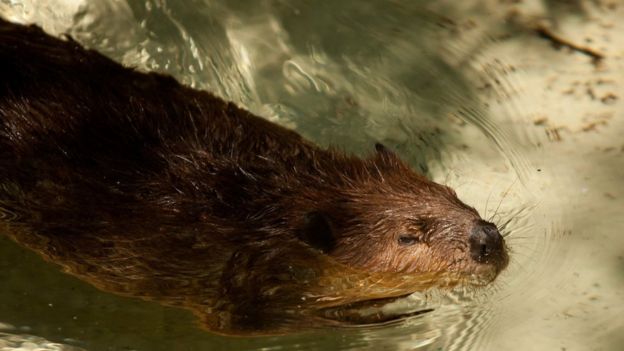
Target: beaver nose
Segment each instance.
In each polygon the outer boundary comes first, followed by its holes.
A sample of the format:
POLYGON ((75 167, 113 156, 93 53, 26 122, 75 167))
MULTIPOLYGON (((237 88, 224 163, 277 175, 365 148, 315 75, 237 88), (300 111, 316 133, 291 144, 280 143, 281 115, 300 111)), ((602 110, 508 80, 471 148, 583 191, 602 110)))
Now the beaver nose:
POLYGON ((471 258, 480 263, 488 263, 498 259, 504 254, 503 238, 494 224, 480 220, 475 226, 469 238, 471 258))

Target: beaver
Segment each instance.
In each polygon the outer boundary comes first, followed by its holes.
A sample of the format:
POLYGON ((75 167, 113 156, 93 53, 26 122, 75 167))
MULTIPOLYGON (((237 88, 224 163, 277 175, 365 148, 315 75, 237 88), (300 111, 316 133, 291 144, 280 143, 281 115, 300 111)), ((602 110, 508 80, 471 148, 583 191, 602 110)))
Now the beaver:
POLYGON ((223 334, 264 334, 329 324, 338 325, 354 320, 336 318, 336 308, 401 296, 433 286, 449 286, 463 282, 481 284, 492 281, 508 263, 507 247, 495 224, 483 220, 475 209, 462 202, 450 187, 435 183, 412 169, 390 150, 379 143, 369 157, 359 157, 331 148, 323 149, 293 131, 270 122, 207 92, 184 86, 169 76, 125 67, 95 51, 84 48, 70 37, 54 38, 36 26, 25 26, 0 19, 0 223, 5 234, 76 276, 106 291, 184 307, 196 312, 206 329, 223 334))

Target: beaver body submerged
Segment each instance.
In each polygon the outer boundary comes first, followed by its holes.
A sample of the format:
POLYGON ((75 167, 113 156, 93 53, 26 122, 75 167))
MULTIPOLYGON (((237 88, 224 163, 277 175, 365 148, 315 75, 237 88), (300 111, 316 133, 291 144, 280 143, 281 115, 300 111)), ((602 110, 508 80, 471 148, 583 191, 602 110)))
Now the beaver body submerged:
POLYGON ((324 308, 390 296, 398 296, 435 284, 448 274, 490 282, 508 263, 504 242, 494 225, 481 219, 475 210, 461 202, 450 188, 434 183, 413 171, 391 152, 379 144, 371 157, 364 159, 315 146, 296 133, 269 122, 208 93, 182 86, 171 77, 128 69, 70 39, 55 39, 34 26, 23 26, 0 20, 0 217, 8 235, 77 276, 105 290, 187 307, 199 314, 208 329, 223 333, 262 333, 316 325, 326 320, 316 312, 324 308))

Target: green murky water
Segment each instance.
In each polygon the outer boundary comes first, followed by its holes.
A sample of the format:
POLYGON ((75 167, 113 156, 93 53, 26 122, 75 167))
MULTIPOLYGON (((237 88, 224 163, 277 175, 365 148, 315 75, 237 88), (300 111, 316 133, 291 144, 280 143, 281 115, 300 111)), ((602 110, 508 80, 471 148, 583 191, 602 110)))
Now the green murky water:
POLYGON ((623 348, 624 254, 624 109, 622 100, 624 42, 618 38, 624 11, 616 2, 580 1, 564 6, 557 2, 433 1, 326 2, 300 1, 0 1, 0 16, 16 21, 37 23, 53 34, 65 33, 127 65, 169 73, 185 83, 213 92, 275 122, 292 128, 320 144, 338 146, 354 153, 368 153, 379 140, 436 180, 454 187, 462 199, 505 228, 512 256, 509 268, 489 287, 466 293, 433 291, 414 294, 406 303, 424 302, 436 310, 392 326, 314 331, 293 335, 256 338, 227 338, 199 330, 191 313, 151 303, 104 293, 68 275, 6 239, 0 238, 0 350, 55 349, 120 350, 286 350, 295 349, 566 350, 619 350, 623 348), (572 47, 553 48, 553 42, 535 35, 535 23, 543 23, 560 37, 597 50, 606 56, 599 64, 572 47))

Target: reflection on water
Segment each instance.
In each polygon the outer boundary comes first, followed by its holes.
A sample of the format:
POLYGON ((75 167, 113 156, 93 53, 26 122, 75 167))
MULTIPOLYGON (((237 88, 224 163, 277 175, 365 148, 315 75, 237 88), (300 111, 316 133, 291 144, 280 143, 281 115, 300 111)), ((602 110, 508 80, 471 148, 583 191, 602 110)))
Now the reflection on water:
POLYGON ((27 350, 48 351, 80 351, 84 349, 73 346, 50 342, 42 338, 28 335, 16 335, 0 332, 0 349, 4 351, 23 351, 27 350))
MULTIPOLYGON (((506 229, 512 262, 501 278, 487 288, 468 291, 426 291, 376 308, 391 310, 432 311, 415 315, 404 322, 366 328, 315 331, 298 335, 232 339, 208 334, 195 327, 194 318, 184 311, 105 294, 64 275, 3 238, 1 244, 0 320, 53 341, 80 340, 77 345, 90 349, 189 350, 198 349, 381 349, 469 349, 588 348, 617 349, 621 327, 624 243, 616 234, 624 228, 621 217, 624 144, 614 138, 623 132, 621 96, 608 100, 609 93, 621 91, 621 62, 610 58, 611 47, 624 47, 616 38, 601 42, 600 30, 616 33, 617 23, 588 4, 567 8, 545 6, 563 34, 597 45, 608 54, 606 68, 596 69, 580 54, 554 51, 547 42, 532 38, 528 19, 543 14, 533 6, 490 7, 490 15, 472 0, 461 5, 422 1, 416 6, 392 1, 375 2, 237 1, 31 1, 0 1, 0 15, 17 21, 36 22, 55 34, 68 32, 78 40, 128 65, 170 73, 187 84, 210 90, 276 122, 293 128, 322 145, 335 145, 356 153, 366 153, 377 140, 383 142, 420 169, 457 189, 460 197, 506 229), (582 12, 604 16, 596 27, 581 26, 582 12), (571 18, 578 26, 568 30, 565 20, 571 18)), ((610 16, 621 14, 611 9, 610 16)))

